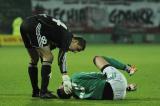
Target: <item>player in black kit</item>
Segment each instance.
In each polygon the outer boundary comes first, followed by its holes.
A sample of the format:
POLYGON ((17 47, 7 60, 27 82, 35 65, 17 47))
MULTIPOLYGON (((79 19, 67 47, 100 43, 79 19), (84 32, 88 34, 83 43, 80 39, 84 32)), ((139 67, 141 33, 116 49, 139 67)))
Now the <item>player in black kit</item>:
POLYGON ((25 19, 21 25, 20 29, 22 38, 25 46, 26 47, 28 52, 31 59, 28 69, 29 74, 33 90, 32 95, 32 97, 39 97, 43 99, 46 99, 55 98, 57 97, 47 90, 48 86, 51 72, 51 65, 53 60, 53 56, 51 52, 52 49, 59 48, 58 63, 60 70, 62 74, 62 78, 65 91, 67 94, 71 93, 72 88, 71 85, 70 78, 67 74, 66 63, 66 52, 69 51, 75 52, 79 52, 85 49, 86 43, 86 42, 83 38, 79 37, 75 37, 68 29, 64 23, 63 23, 59 20, 55 19, 52 17, 45 14, 41 14, 29 17, 25 19), (41 88, 38 87, 38 71, 37 64, 39 60, 40 57, 42 65, 41 70, 41 78, 42 76, 41 84, 41 88))

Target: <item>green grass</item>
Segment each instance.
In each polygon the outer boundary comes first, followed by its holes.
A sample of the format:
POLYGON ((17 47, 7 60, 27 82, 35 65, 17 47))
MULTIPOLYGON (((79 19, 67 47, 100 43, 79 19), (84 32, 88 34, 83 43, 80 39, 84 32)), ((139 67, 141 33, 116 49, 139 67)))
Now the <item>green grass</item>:
MULTIPOLYGON (((90 106, 88 105, 97 106, 125 106, 123 105, 131 106, 135 105, 142 106, 155 106, 160 105, 160 83, 159 85, 160 79, 160 45, 115 45, 101 44, 97 45, 88 45, 85 51, 80 53, 68 53, 67 59, 68 67, 69 74, 71 75, 75 72, 79 72, 84 71, 88 72, 91 71, 98 71, 94 65, 93 66, 92 60, 95 55, 99 55, 110 56, 122 61, 122 62, 135 64, 139 69, 137 73, 133 76, 129 77, 125 72, 128 82, 133 82, 138 84, 138 91, 128 93, 125 100, 112 101, 100 100, 74 100, 76 99, 64 100, 57 99, 51 100, 47 100, 35 99, 31 98, 31 89, 30 82, 28 76, 27 67, 29 59, 26 51, 24 47, 0 47, 0 106, 19 106, 23 105, 30 106, 37 106, 41 105, 48 106, 57 106, 61 105, 70 106, 90 106)), ((50 82, 49 89, 55 92, 57 87, 61 84, 61 77, 59 69, 57 65, 57 56, 58 50, 56 50, 52 53, 55 55, 54 60, 52 67, 52 78, 50 82)))

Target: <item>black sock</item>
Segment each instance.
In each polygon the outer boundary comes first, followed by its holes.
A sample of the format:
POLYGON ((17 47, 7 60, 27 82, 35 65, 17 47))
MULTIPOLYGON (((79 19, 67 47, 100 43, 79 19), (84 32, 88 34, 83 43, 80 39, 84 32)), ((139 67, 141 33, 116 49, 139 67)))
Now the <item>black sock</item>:
POLYGON ((49 75, 51 72, 51 66, 49 65, 42 65, 41 74, 42 79, 41 86, 41 93, 43 93, 47 92, 48 88, 47 90, 48 86, 50 77, 49 75))
POLYGON ((38 82, 38 69, 39 68, 30 66, 29 68, 28 66, 28 71, 31 83, 33 90, 34 91, 39 91, 38 82))

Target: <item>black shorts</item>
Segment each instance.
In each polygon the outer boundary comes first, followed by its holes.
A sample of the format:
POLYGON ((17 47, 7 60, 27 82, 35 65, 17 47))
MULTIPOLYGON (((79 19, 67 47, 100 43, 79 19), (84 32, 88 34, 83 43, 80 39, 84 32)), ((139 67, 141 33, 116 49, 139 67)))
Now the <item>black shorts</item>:
POLYGON ((110 83, 106 82, 105 85, 103 93, 103 95, 102 99, 107 100, 113 100, 114 94, 113 96, 113 91, 111 86, 110 83))
POLYGON ((41 30, 42 24, 35 18, 30 17, 30 18, 27 19, 23 21, 23 23, 21 25, 20 30, 23 41, 26 48, 36 48, 43 47, 47 45, 48 45, 48 40, 46 36, 43 35, 46 35, 42 33, 41 30))

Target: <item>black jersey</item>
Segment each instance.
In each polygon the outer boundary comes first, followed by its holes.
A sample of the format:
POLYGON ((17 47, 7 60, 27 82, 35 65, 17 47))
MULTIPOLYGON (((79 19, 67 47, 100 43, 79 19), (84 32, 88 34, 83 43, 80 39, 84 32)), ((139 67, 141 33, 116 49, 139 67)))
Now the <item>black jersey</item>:
POLYGON ((69 46, 70 46, 73 35, 68 29, 64 23, 63 23, 59 20, 55 19, 52 17, 45 14, 34 15, 36 16, 27 17, 27 18, 23 23, 21 26, 21 31, 22 37, 26 47, 42 47, 49 44, 52 44, 52 48, 54 45, 55 49, 56 47, 59 48, 58 63, 60 67, 61 73, 66 73, 66 55, 65 57, 67 50, 68 52, 69 46))

